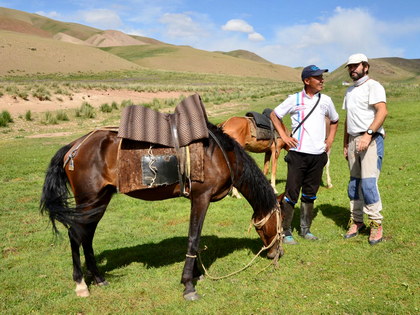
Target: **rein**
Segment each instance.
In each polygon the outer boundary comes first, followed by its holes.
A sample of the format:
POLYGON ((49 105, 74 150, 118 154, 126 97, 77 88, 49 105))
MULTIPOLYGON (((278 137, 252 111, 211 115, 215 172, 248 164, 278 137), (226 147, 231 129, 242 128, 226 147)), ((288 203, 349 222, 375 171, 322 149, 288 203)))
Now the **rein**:
MULTIPOLYGON (((239 273, 250 267, 257 257, 264 251, 271 248, 278 241, 279 243, 276 255, 271 263, 261 270, 262 271, 269 267, 272 263, 276 268, 278 265, 278 261, 280 254, 280 250, 282 247, 282 235, 281 237, 282 230, 282 226, 280 222, 280 207, 276 207, 268 214, 264 218, 257 222, 255 222, 255 219, 252 219, 251 224, 257 229, 262 229, 263 227, 271 217, 275 213, 277 221, 276 228, 277 232, 275 236, 269 245, 263 246, 260 250, 245 266, 238 270, 226 275, 217 277, 211 276, 208 272, 203 263, 201 259, 200 252, 207 249, 206 245, 203 250, 199 251, 198 253, 198 258, 206 276, 212 280, 219 280, 224 279, 239 273)), ((197 256, 193 255, 187 255, 187 257, 192 258, 196 258, 197 256)))

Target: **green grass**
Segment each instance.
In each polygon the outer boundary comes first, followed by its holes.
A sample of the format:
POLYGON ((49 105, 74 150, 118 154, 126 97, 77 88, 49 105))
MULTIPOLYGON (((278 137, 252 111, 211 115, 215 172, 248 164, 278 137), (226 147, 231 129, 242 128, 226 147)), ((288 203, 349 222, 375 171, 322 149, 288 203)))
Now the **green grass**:
MULTIPOLYGON (((140 314, 255 314, 418 314, 420 267, 418 249, 419 221, 418 174, 420 167, 418 156, 419 93, 412 95, 399 94, 399 86, 387 85, 389 117, 386 122, 385 160, 379 184, 384 206, 384 233, 385 241, 373 247, 367 243, 367 233, 350 240, 342 239, 349 217, 346 190, 348 171, 346 162, 342 156, 342 140, 344 112, 340 108, 345 87, 329 86, 325 93, 331 95, 339 111, 341 121, 331 156, 332 189, 320 188, 316 205, 316 214, 312 230, 321 240, 317 242, 301 240, 299 245, 285 247, 285 256, 280 260, 278 269, 269 268, 263 271, 269 261, 262 257, 246 271, 225 280, 213 281, 206 279, 195 286, 203 299, 190 303, 183 300, 180 279, 185 257, 189 215, 189 201, 183 198, 154 202, 133 199, 123 195, 116 195, 112 200, 104 217, 100 222, 94 241, 94 247, 99 267, 111 284, 106 288, 91 286, 91 297, 84 299, 75 297, 71 265, 71 253, 65 229, 60 225, 61 237, 54 239, 47 217, 39 215, 38 205, 46 168, 53 154, 62 146, 79 136, 39 138, 0 139, 0 243, 1 247, 0 280, 0 309, 2 314, 101 314, 121 313, 140 314)), ((244 266, 263 245, 254 230, 247 234, 252 211, 246 200, 226 199, 211 204, 203 228, 201 247, 209 247, 201 255, 206 266, 213 275, 227 274, 244 266)), ((267 107, 274 107, 288 93, 287 88, 279 94, 243 99, 248 106, 236 114, 240 115, 249 109, 260 111, 267 107)), ((277 190, 283 191, 287 172, 282 154, 279 160, 277 190)), ((209 118, 216 123, 233 115, 221 112, 209 118)), ((263 154, 252 154, 261 166, 263 154)))
POLYGON ((127 60, 131 61, 135 61, 139 59, 151 57, 158 55, 162 55, 172 53, 178 50, 178 48, 169 46, 165 46, 141 45, 136 46, 130 46, 129 48, 125 47, 105 47, 100 49, 109 52, 127 60))

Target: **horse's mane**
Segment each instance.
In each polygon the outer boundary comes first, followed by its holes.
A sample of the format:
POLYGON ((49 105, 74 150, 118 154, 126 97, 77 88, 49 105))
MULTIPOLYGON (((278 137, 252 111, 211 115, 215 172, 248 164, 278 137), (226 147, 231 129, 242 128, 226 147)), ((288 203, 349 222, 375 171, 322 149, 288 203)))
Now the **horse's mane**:
POLYGON ((225 151, 234 151, 236 159, 236 163, 237 167, 234 170, 234 185, 241 193, 245 190, 248 191, 246 198, 256 212, 257 211, 264 215, 268 214, 276 205, 277 201, 274 191, 269 182, 254 160, 235 140, 225 133, 218 127, 208 122, 208 127, 217 138, 225 151))

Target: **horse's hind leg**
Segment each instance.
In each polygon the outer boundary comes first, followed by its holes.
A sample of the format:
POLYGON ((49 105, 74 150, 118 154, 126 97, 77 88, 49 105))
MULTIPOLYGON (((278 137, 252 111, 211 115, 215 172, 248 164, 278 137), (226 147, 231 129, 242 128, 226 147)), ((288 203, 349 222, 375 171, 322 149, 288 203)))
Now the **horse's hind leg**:
POLYGON ((94 222, 86 226, 86 234, 82 243, 86 264, 88 270, 91 274, 93 278, 94 283, 100 286, 108 285, 108 283, 105 279, 100 273, 97 267, 96 259, 95 258, 92 244, 94 235, 98 222, 94 222))
POLYGON ((265 176, 268 172, 270 162, 271 160, 271 177, 270 181, 273 188, 275 194, 278 194, 278 191, 276 189, 276 180, 277 164, 277 160, 275 152, 275 145, 272 145, 271 150, 270 152, 266 152, 265 154, 264 169, 265 176))
POLYGON ((331 188, 333 187, 330 175, 330 169, 329 171, 330 163, 330 152, 331 151, 327 152, 328 158, 328 160, 325 166, 325 170, 327 181, 327 188, 331 188))
POLYGON ((99 272, 94 255, 93 246, 92 244, 97 225, 103 215, 112 195, 112 192, 105 192, 104 199, 93 208, 101 210, 96 214, 95 219, 91 218, 89 222, 76 224, 69 229, 69 236, 71 245, 73 262, 73 279, 76 283, 76 295, 82 297, 86 297, 90 295, 83 274, 80 257, 80 245, 84 246, 83 247, 87 269, 91 274, 95 283, 101 286, 108 284, 104 277, 99 272))
POLYGON ((82 297, 86 297, 90 295, 89 291, 84 279, 81 265, 80 256, 80 246, 82 239, 81 232, 76 232, 76 229, 72 226, 68 231, 72 253, 73 267, 73 279, 76 283, 76 289, 75 289, 77 296, 82 297))

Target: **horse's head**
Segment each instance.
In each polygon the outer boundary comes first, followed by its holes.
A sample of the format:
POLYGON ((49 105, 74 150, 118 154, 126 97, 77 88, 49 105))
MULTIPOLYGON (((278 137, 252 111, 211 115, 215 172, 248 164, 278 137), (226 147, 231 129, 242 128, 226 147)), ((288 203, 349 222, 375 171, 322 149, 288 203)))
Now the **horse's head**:
POLYGON ((264 217, 258 220, 255 217, 253 220, 253 224, 256 230, 264 244, 264 248, 268 250, 267 255, 268 258, 273 259, 282 255, 282 250, 280 246, 281 234, 281 228, 282 224, 281 220, 280 207, 278 203, 275 208, 268 214, 264 217))

